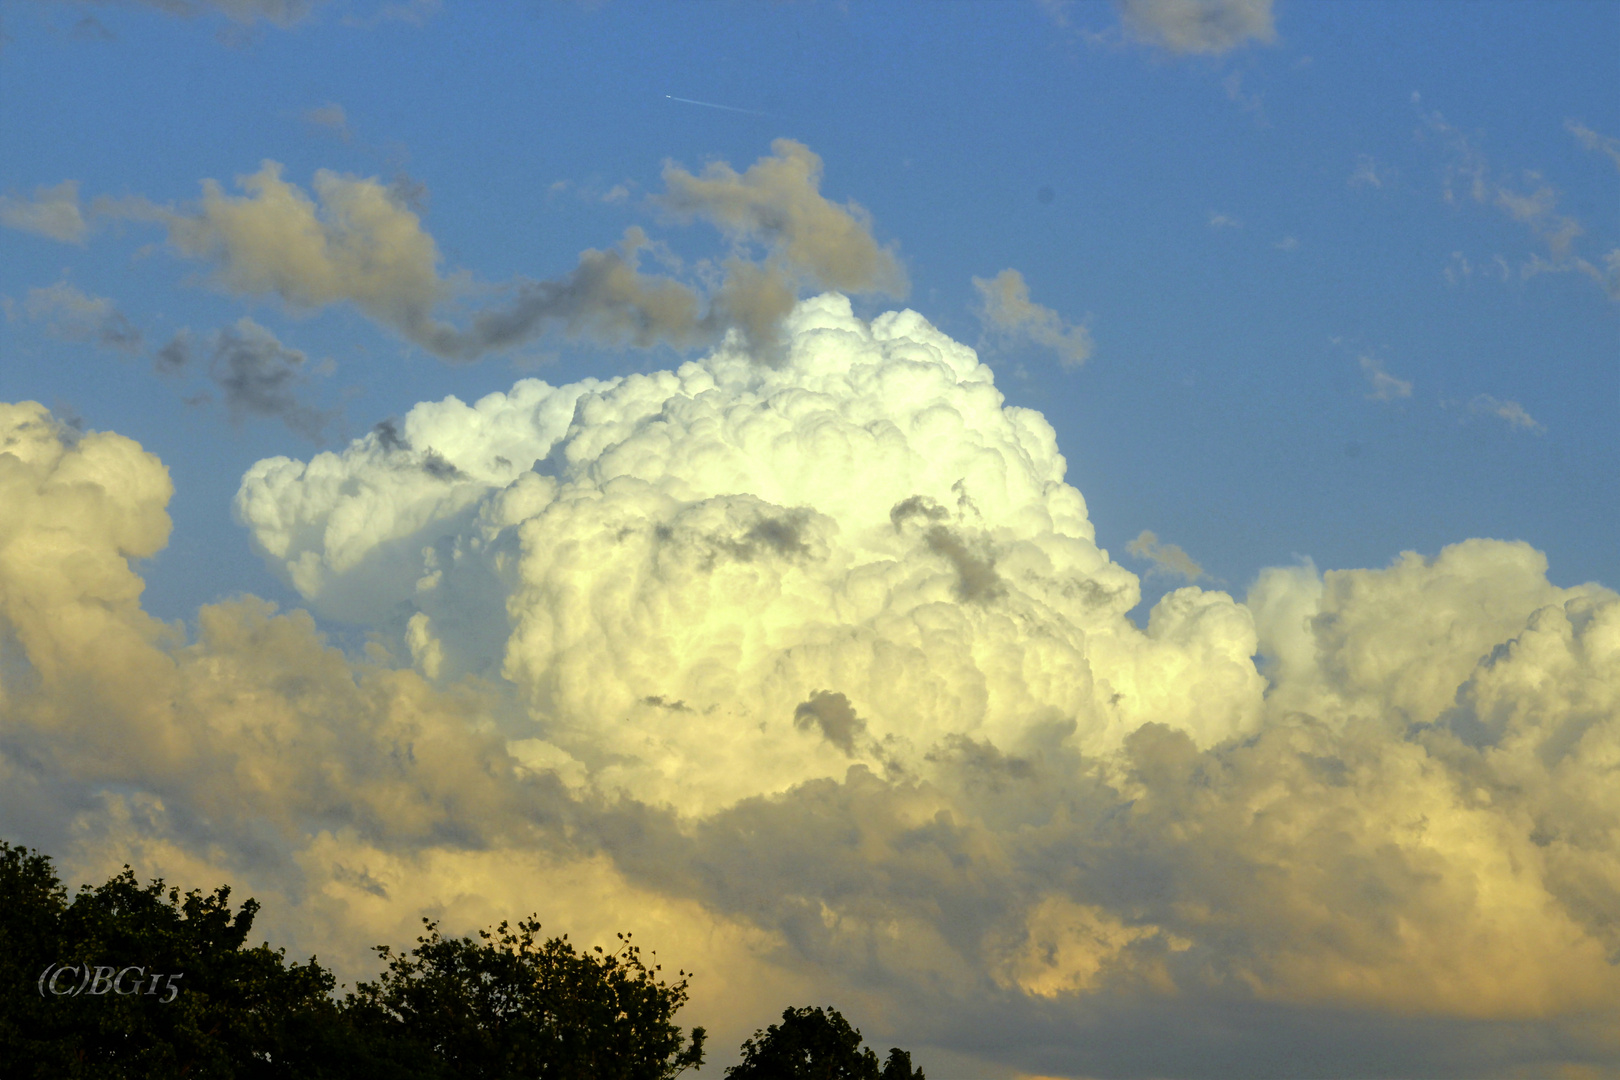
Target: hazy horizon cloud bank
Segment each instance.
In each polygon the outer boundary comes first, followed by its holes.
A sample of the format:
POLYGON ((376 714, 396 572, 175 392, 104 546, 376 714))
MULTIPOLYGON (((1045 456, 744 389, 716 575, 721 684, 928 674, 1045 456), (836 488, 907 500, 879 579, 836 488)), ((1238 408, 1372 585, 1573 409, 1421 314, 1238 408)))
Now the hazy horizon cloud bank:
MULTIPOLYGON (((268 934, 353 976, 370 973, 366 945, 407 938, 424 911, 455 932, 529 911, 581 938, 627 928, 697 975, 689 1017, 729 1047, 791 1000, 830 1000, 941 1075, 1298 1075, 1313 1061, 1353 1074, 1479 1075, 1620 1064, 1620 790, 1620 597, 1602 586, 1554 587, 1542 555, 1525 544, 1476 538, 1373 570, 1267 569, 1245 596, 1181 587, 1133 624, 1140 581, 1101 549, 1046 418, 1006 404, 977 355, 907 310, 863 322, 832 293, 787 312, 775 365, 759 363, 741 332, 677 370, 552 386, 531 378, 478 401, 426 401, 333 454, 260 460, 243 478, 234 509, 258 549, 320 616, 370 628, 366 654, 350 657, 324 642, 314 617, 246 596, 199 610, 194 632, 147 616, 132 563, 164 547, 172 487, 162 463, 126 437, 69 431, 32 402, 0 410, 0 806, 71 871, 93 877, 126 862, 182 882, 228 881, 265 902, 268 934)), ((745 175, 711 170, 683 191, 727 230, 759 230, 745 175)), ((815 278, 881 275, 796 248, 792 227, 772 220, 774 251, 815 278)))

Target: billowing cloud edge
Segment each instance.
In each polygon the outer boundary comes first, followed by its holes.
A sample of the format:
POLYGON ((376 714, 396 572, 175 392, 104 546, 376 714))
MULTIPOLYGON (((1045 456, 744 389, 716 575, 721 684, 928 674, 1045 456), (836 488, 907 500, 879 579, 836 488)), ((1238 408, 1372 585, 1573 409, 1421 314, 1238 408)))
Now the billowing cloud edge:
POLYGON ((530 381, 474 404, 431 402, 337 454, 261 463, 245 478, 239 508, 257 543, 282 566, 314 566, 300 586, 316 610, 380 628, 372 654, 350 658, 324 642, 313 618, 246 597, 200 610, 193 634, 145 615, 131 560, 153 556, 167 539, 168 473, 128 438, 63 430, 39 405, 6 406, 0 417, 0 486, 13 513, 0 526, 0 760, 7 819, 54 840, 76 868, 125 862, 278 897, 292 943, 355 966, 355 943, 396 935, 424 911, 467 927, 545 902, 591 929, 617 917, 716 981, 697 1006, 749 1030, 751 993, 842 993, 880 1017, 869 1028, 1043 1072, 1145 1060, 1132 1032, 1156 1016, 1158 1071, 1208 1072, 1203 1021, 1246 1014, 1238 1039, 1277 1039, 1377 1070, 1380 1024, 1404 1051, 1422 1031, 1429 1061, 1535 1066, 1553 1043, 1586 1060, 1613 1060, 1619 801, 1605 778, 1620 760, 1620 597, 1597 585, 1559 589, 1528 545, 1476 539, 1376 570, 1268 569, 1240 604, 1223 593, 1179 588, 1155 606, 1145 631, 1128 622, 1136 580, 1100 551, 1043 418, 1005 405, 976 357, 910 312, 859 321, 838 297, 794 309, 785 364, 766 369, 732 347, 671 371, 555 388, 530 381), (991 1051, 989 1024, 1026 1033, 1028 1050, 991 1051), (415 560, 407 597, 390 584, 415 560))

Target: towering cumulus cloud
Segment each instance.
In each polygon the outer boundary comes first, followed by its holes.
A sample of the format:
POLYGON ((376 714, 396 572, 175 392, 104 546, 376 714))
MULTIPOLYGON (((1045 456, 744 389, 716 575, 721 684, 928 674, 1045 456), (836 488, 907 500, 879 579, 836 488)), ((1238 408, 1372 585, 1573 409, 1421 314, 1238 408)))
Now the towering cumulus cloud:
POLYGON ((286 905, 288 942, 360 966, 359 943, 397 936, 424 910, 457 929, 523 909, 585 936, 629 925, 699 972, 694 1020, 740 1036, 772 1018, 760 998, 836 1000, 950 1075, 1229 1075, 1229 1062, 1272 1062, 1280 1075, 1329 1059, 1347 1073, 1530 1073, 1616 1059, 1620 887, 1620 597, 1596 585, 1559 589, 1527 545, 1474 539, 1376 571, 1267 570, 1244 601, 1190 586, 1169 593, 1137 628, 1138 580, 1101 550, 1044 418, 1005 404, 976 355, 907 311, 863 323, 840 295, 801 302, 785 319, 779 364, 758 364, 741 335, 679 370, 553 387, 531 379, 474 403, 427 402, 333 454, 261 461, 244 477, 235 508, 257 546, 320 615, 376 628, 364 661, 324 645, 309 617, 245 599, 202 611, 195 640, 142 614, 128 560, 154 552, 166 535, 167 480, 155 459, 113 434, 69 439, 34 405, 0 415, 0 485, 20 513, 0 526, 4 806, 59 812, 64 846, 86 867, 137 858, 152 869, 220 873, 286 905))

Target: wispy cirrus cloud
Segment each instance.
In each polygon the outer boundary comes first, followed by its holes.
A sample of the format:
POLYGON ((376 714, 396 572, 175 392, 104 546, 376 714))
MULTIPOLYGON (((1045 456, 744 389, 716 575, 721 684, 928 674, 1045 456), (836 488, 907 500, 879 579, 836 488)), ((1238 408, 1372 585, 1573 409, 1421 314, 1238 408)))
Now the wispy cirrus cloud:
POLYGON ((1535 434, 1545 434, 1545 428, 1528 413, 1520 403, 1510 400, 1499 400, 1491 395, 1481 394, 1468 401, 1468 409, 1471 414, 1492 416, 1503 421, 1510 429, 1529 432, 1535 434))
POLYGON ((1570 118, 1565 123, 1566 129, 1579 140, 1586 149, 1600 152, 1608 156, 1618 169, 1620 169, 1620 137, 1606 136, 1570 118))
MULTIPOLYGON (((1448 122, 1438 110, 1421 111, 1422 133, 1438 141, 1446 157, 1441 189, 1446 203, 1471 203, 1494 208, 1521 225, 1546 246, 1547 254, 1532 252, 1518 268, 1521 280, 1546 273, 1577 272, 1595 281, 1611 299, 1620 301, 1620 247, 1591 260, 1577 251, 1577 241, 1587 232, 1577 217, 1560 211, 1558 191, 1536 170, 1523 170, 1515 180, 1503 180, 1494 173, 1476 141, 1448 122)), ((1606 149, 1603 137, 1581 126, 1565 125, 1591 148, 1606 149)), ((1412 103, 1421 105, 1421 96, 1414 93, 1412 103)))
POLYGON ((1382 361, 1370 355, 1363 355, 1358 358, 1358 364, 1370 387, 1366 395, 1369 399, 1387 402, 1411 396, 1413 385, 1410 381, 1399 378, 1386 371, 1382 361))
POLYGON ((306 19, 323 0, 126 0, 167 14, 189 18, 211 13, 224 15, 236 22, 247 25, 261 21, 280 28, 288 28, 306 19))
POLYGON ((1353 187, 1363 187, 1382 188, 1393 180, 1394 174, 1393 167, 1379 164, 1372 155, 1362 154, 1357 156, 1356 165, 1346 182, 1353 187))

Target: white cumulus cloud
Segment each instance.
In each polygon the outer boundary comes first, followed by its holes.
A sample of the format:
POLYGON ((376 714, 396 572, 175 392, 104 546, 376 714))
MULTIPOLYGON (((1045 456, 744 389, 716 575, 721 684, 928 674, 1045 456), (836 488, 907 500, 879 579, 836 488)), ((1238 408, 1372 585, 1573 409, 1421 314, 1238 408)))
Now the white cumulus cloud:
POLYGON ((132 565, 166 541, 169 479, 161 463, 125 437, 64 430, 35 404, 0 407, 0 810, 55 843, 71 873, 137 869, 254 891, 289 946, 365 974, 364 944, 405 939, 424 911, 456 933, 541 906, 551 929, 596 935, 627 927, 700 973, 691 1017, 733 1043, 793 999, 880 1003, 896 1041, 959 1062, 958 1072, 1217 1074, 1230 1057, 1334 1061, 1346 1074, 1556 1072, 1564 1063, 1613 1063, 1620 940, 1620 596, 1600 586, 1556 587, 1528 544, 1473 539, 1372 570, 1269 569, 1242 598, 1189 586, 1164 596, 1141 629, 1128 619, 1139 581, 1101 550, 1045 418, 1005 403, 978 357, 909 311, 862 322, 841 296, 820 296, 791 311, 774 367, 730 343, 674 370, 422 404, 335 453, 259 462, 244 478, 236 509, 262 552, 316 610, 378 631, 364 656, 324 643, 312 616, 244 597, 200 610, 192 633, 146 615, 132 565))

